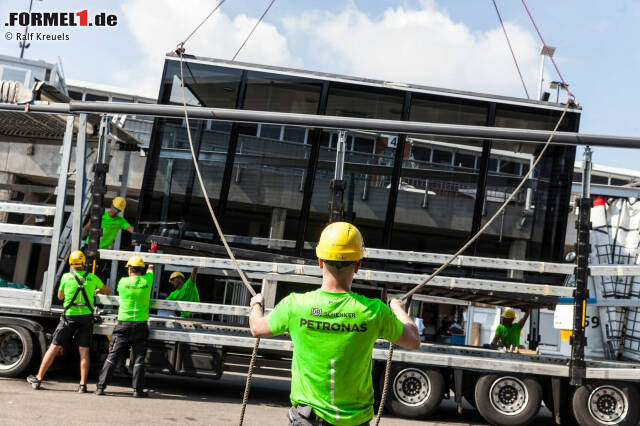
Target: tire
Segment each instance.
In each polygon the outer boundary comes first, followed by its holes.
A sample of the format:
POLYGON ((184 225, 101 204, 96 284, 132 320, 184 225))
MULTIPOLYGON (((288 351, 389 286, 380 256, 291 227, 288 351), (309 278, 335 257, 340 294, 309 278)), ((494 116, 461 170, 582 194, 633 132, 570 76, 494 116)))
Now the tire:
POLYGON ((635 385, 631 383, 621 382, 613 382, 595 381, 576 389, 571 400, 571 410, 577 422, 582 426, 604 426, 608 425, 627 426, 636 426, 640 418, 640 408, 637 403, 640 399, 640 395, 635 385))
MULTIPOLYGON (((405 366, 392 366, 386 403, 385 405, 395 416, 410 418, 420 418, 428 416, 436 412, 444 395, 446 389, 444 377, 438 370, 425 370, 413 367, 405 366)), ((384 373, 380 379, 380 389, 384 384, 384 373)))
POLYGON ((533 421, 539 410, 542 397, 542 390, 538 381, 530 377, 514 375, 487 374, 480 377, 476 384, 475 391, 475 398, 477 410, 488 423, 498 426, 507 426, 526 425, 533 421))
POLYGON ((23 373, 29 366, 33 358, 34 352, 33 339, 29 331, 22 327, 13 325, 0 326, 0 377, 16 377, 23 373))

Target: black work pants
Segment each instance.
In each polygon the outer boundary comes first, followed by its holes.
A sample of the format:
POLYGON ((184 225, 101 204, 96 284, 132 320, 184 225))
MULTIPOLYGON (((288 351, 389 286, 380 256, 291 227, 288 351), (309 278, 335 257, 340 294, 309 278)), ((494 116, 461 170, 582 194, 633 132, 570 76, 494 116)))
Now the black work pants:
POLYGON ((109 352, 99 377, 97 387, 104 389, 108 385, 117 366, 118 359, 132 349, 132 356, 130 362, 133 363, 132 382, 132 387, 136 390, 142 390, 144 383, 144 363, 146 352, 146 344, 149 332, 146 321, 118 321, 111 338, 109 346, 109 352))

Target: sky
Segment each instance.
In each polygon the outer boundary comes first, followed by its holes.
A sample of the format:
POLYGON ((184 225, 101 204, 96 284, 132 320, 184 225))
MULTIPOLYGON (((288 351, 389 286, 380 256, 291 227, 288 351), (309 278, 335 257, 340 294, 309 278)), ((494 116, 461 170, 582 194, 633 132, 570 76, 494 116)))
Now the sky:
MULTIPOLYGON (((277 0, 236 60, 485 93, 521 97, 525 95, 491 0, 349 0, 277 0)), ((640 72, 640 25, 640 2, 623 0, 608 2, 568 0, 525 0, 547 44, 558 47, 554 57, 562 75, 582 108, 580 132, 640 137, 639 107, 631 100, 638 99, 639 86, 635 79, 640 72)), ((101 12, 117 15, 118 24, 114 27, 39 28, 41 33, 69 35, 68 41, 33 41, 23 57, 62 63, 66 78, 110 85, 131 89, 148 96, 157 97, 164 55, 184 39, 211 10, 216 3, 210 0, 130 0, 105 2, 96 0, 34 0, 33 12, 75 12, 87 9, 90 17, 101 12)), ((227 0, 185 45, 187 53, 199 56, 230 59, 271 0, 227 0)), ((539 77, 541 44, 521 2, 517 0, 496 0, 504 21, 530 95, 536 97, 539 77)), ((640 150, 594 148, 594 163, 640 171, 640 150)), ((29 10, 29 0, 3 0, 0 4, 0 20, 7 22, 9 13, 29 10)), ((19 56, 18 42, 0 36, 0 54, 19 56)), ((560 79, 548 60, 544 72, 546 82, 560 79)), ((5 31, 19 30, 5 26, 5 31)))

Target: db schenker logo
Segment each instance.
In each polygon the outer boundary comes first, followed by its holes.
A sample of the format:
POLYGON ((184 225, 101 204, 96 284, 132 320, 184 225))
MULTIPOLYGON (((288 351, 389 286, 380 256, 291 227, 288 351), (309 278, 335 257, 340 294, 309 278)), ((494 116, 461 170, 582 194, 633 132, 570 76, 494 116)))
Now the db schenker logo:
POLYGON ((40 27, 90 27, 94 26, 99 27, 112 27, 117 25, 117 16, 114 14, 109 14, 102 12, 89 17, 88 10, 83 10, 78 12, 10 12, 8 19, 5 23, 5 26, 40 27))

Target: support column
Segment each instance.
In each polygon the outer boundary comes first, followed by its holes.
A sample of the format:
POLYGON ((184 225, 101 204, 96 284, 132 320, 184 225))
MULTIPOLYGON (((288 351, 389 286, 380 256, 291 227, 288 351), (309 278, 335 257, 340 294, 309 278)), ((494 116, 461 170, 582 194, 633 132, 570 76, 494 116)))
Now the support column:
MULTIPOLYGON (((285 227, 287 210, 283 208, 273 208, 271 218, 271 222, 269 236, 270 239, 283 239, 285 227)), ((265 308, 272 308, 275 306, 277 287, 277 281, 263 279, 261 293, 263 294, 265 302, 265 308)), ((274 248, 270 242, 267 248, 274 248)))
MULTIPOLYGON (((123 160, 122 171, 120 176, 121 182, 119 197, 126 198, 128 183, 129 171, 130 165, 131 151, 125 151, 123 160)), ((117 277, 118 267, 118 261, 112 261, 110 271, 109 287, 113 290, 115 289, 117 277)), ((113 247, 114 250, 120 250, 121 246, 121 241, 122 231, 117 234, 113 247)), ((126 212, 122 212, 123 216, 126 212)))
MULTIPOLYGON (((269 238, 272 239, 283 239, 285 227, 287 210, 283 208, 273 208, 271 218, 269 238)), ((267 248, 275 248, 270 241, 267 248)))
MULTIPOLYGON (((509 259, 524 260, 526 259, 527 245, 527 241, 523 239, 513 239, 509 247, 509 253, 508 255, 509 259)), ((515 270, 511 269, 513 270, 509 270, 508 277, 514 279, 524 279, 524 273, 519 270, 515 270)))
MULTIPOLYGON (((5 172, 0 172, 0 184, 11 184, 15 183, 15 176, 13 173, 5 172)), ((12 196, 12 190, 6 189, 0 189, 0 201, 10 201, 12 196)), ((6 223, 8 219, 8 212, 0 212, 0 223, 6 223)), ((7 241, 0 241, 0 258, 2 255, 3 249, 7 241)))

